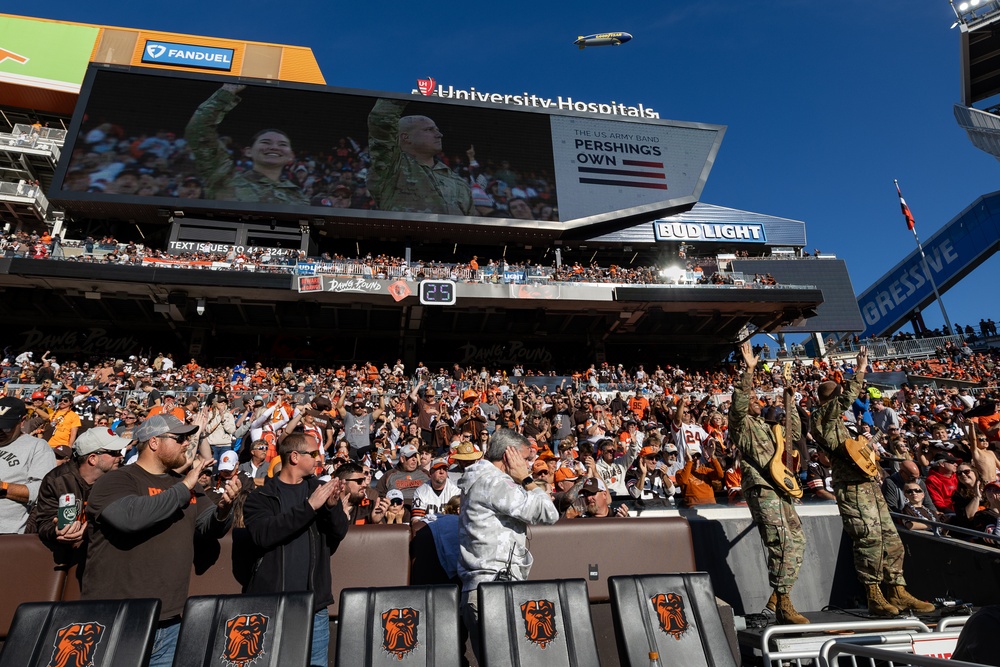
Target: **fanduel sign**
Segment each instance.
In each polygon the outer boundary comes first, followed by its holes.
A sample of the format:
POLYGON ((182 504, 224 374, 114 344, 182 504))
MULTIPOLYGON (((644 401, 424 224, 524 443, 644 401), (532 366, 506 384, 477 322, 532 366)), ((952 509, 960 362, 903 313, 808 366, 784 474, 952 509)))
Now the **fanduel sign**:
POLYGON ((519 94, 506 94, 477 91, 474 86, 467 90, 457 89, 450 85, 439 84, 431 77, 417 80, 418 87, 411 90, 411 94, 418 94, 453 99, 519 106, 523 106, 564 111, 574 111, 644 118, 660 118, 659 113, 643 105, 631 106, 619 103, 613 100, 609 103, 598 103, 577 101, 569 97, 546 98, 524 92, 519 94))
POLYGON ((230 49, 155 41, 148 40, 143 51, 142 63, 182 66, 228 71, 232 70, 232 65, 234 50, 230 49))
POLYGON ((654 236, 657 241, 697 241, 751 243, 766 243, 766 236, 763 224, 703 223, 690 223, 654 221, 654 236))

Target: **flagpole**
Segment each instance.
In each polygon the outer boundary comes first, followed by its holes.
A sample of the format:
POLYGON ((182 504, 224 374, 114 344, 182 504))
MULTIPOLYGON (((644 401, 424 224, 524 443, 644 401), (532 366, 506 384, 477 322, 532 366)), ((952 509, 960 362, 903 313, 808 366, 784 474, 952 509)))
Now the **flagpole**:
MULTIPOLYGON (((932 272, 929 267, 925 253, 912 221, 912 214, 907 218, 910 223, 908 226, 912 232, 921 257, 924 273, 931 285, 936 299, 939 305, 945 323, 952 336, 957 334, 952 325, 949 318, 932 272)), ((900 189, 898 184, 898 180, 893 179, 900 197, 901 202, 903 201, 900 189)), ((907 207, 904 202, 904 214, 909 212, 907 207)))

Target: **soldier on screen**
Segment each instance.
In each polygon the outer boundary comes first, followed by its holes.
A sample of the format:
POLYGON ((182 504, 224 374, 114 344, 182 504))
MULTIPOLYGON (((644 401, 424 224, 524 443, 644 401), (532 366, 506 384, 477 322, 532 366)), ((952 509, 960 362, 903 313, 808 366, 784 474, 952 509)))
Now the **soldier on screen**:
POLYGON ((432 119, 424 116, 401 116, 407 102, 378 98, 368 118, 371 165, 367 178, 368 189, 380 209, 390 211, 458 215, 477 215, 470 186, 446 165, 435 158, 442 150, 442 134, 432 119))
POLYGON ((235 84, 225 84, 197 108, 187 126, 185 135, 194 156, 196 168, 203 184, 203 197, 207 199, 276 204, 308 205, 309 201, 296 184, 282 178, 282 171, 295 160, 289 136, 281 130, 267 129, 258 132, 252 139, 246 153, 253 163, 252 170, 245 172, 235 172, 233 159, 219 139, 217 128, 224 118, 242 99, 238 96, 247 86, 235 84))

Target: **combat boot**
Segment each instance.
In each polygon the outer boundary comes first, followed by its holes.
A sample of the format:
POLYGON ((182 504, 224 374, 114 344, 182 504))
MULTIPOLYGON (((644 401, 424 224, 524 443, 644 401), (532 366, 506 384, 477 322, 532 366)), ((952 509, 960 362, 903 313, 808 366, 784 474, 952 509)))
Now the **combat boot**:
POLYGON ((779 624, 808 624, 811 622, 799 613, 794 607, 791 602, 789 594, 776 593, 776 619, 779 624))
POLYGON ((873 616, 882 617, 892 617, 899 615, 899 609, 895 606, 889 603, 884 597, 880 588, 879 584, 866 584, 868 606, 868 610, 873 616))
POLYGON ((890 604, 897 607, 901 610, 910 610, 922 613, 929 613, 935 611, 935 606, 931 603, 917 599, 908 592, 903 585, 895 584, 887 585, 887 599, 890 604))
POLYGON ((773 590, 766 604, 765 609, 772 613, 776 613, 777 597, 778 593, 773 590))

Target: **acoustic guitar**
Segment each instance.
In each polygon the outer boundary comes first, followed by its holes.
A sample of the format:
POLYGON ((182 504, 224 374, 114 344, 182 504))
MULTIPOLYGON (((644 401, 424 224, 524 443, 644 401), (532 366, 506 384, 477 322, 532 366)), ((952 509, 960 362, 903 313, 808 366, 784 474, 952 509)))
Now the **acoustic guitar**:
MULTIPOLYGON (((799 454, 791 440, 791 432, 792 410, 796 409, 794 402, 794 394, 784 393, 785 425, 776 424, 771 427, 775 443, 775 453, 769 464, 769 473, 777 489, 794 498, 802 498, 803 492, 798 481, 797 471, 799 466, 799 454)), ((792 363, 784 363, 783 368, 783 375, 786 388, 792 385, 792 363)))
POLYGON ((884 436, 883 432, 878 432, 871 438, 860 437, 856 439, 847 439, 844 444, 845 450, 852 461, 859 469, 870 477, 875 478, 879 476, 879 466, 878 462, 881 458, 877 450, 876 446, 880 444, 884 436))

